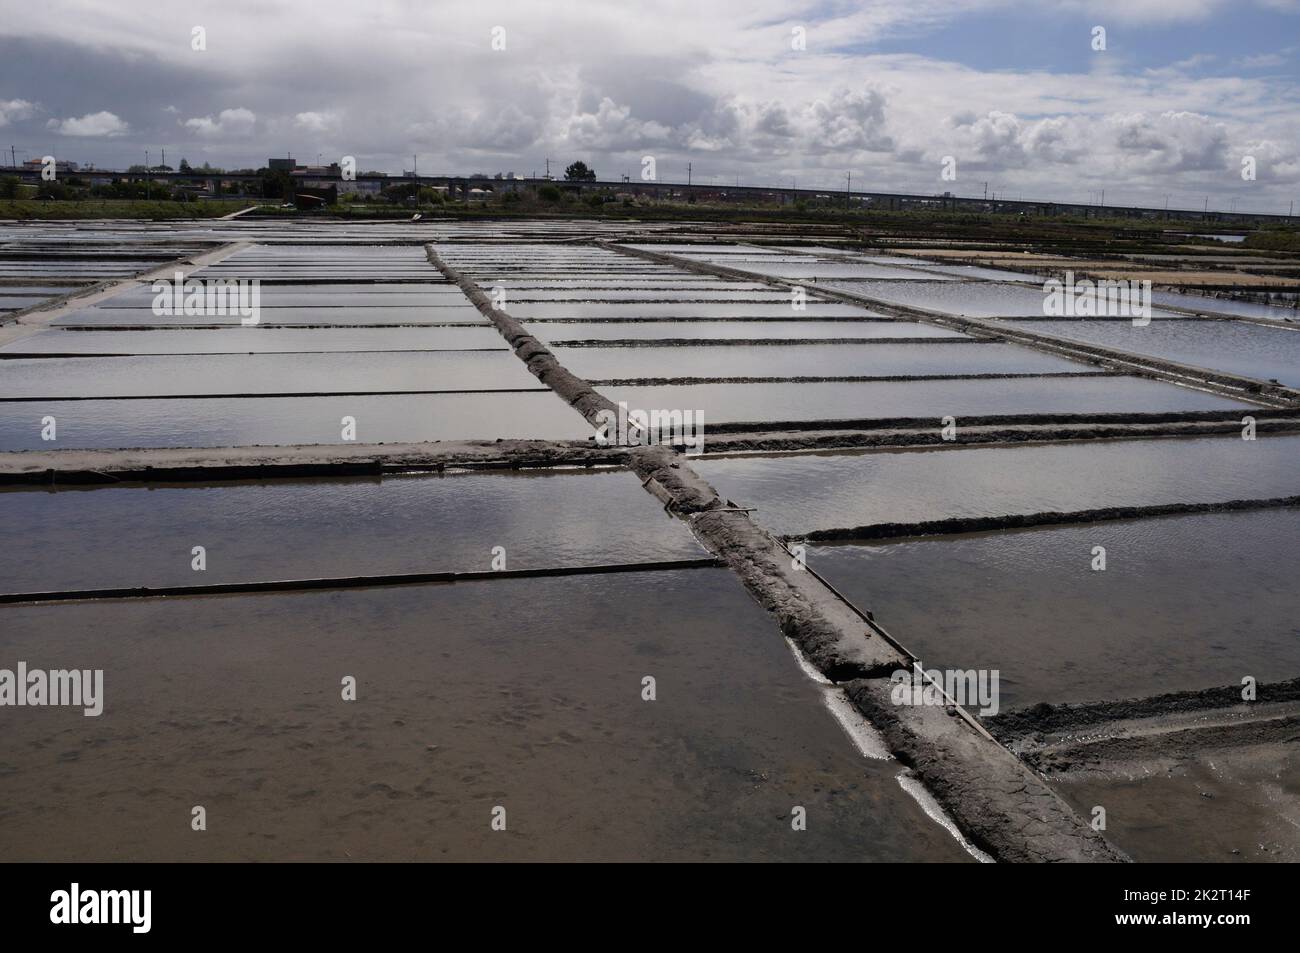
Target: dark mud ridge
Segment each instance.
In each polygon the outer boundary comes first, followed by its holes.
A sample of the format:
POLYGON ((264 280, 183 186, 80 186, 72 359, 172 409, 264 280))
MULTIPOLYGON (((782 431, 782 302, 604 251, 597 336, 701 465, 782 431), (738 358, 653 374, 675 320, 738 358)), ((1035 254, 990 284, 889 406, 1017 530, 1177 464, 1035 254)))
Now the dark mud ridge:
POLYGON ((323 477, 370 476, 406 472, 441 472, 448 469, 516 469, 573 466, 589 467, 626 465, 626 448, 596 447, 585 441, 502 440, 492 441, 457 441, 389 444, 252 446, 220 448, 150 448, 122 450, 17 451, 0 453, 0 485, 85 485, 135 483, 176 483, 323 477))
POLYGON ((1180 503, 1145 506, 1114 507, 1065 512, 1052 511, 985 517, 962 517, 910 523, 880 523, 856 527, 818 530, 794 537, 810 542, 857 541, 981 532, 1010 529, 1159 517, 1163 516, 1244 511, 1300 505, 1300 496, 1250 500, 1237 500, 1214 503, 1180 503))
POLYGON ((1103 371, 1065 372, 973 373, 889 375, 782 376, 699 376, 592 379, 587 381, 594 386, 676 386, 714 384, 828 383, 893 383, 954 380, 994 380, 1126 376, 1119 372, 1103 371))
MULTIPOLYGON (((1239 434, 1241 426, 1238 421, 1196 421, 1163 424, 1071 425, 1054 426, 1032 425, 1014 429, 970 427, 961 428, 953 441, 944 440, 940 431, 933 426, 925 430, 888 430, 787 433, 783 423, 766 424, 758 433, 712 433, 704 448, 705 453, 724 453, 869 449, 878 448, 986 446, 1083 440, 1116 440, 1178 436, 1197 436, 1239 434)), ((1259 421, 1257 433, 1300 432, 1300 418, 1280 421, 1259 421)))
POLYGON ((34 604, 89 600, 175 597, 249 593, 277 593, 459 583, 513 578, 517 579, 662 571, 716 567, 721 564, 715 558, 696 558, 623 564, 605 564, 589 566, 471 571, 445 571, 309 578, 152 587, 120 587, 74 590, 55 590, 21 593, 0 593, 0 604, 34 604))
POLYGON ((579 347, 596 348, 619 347, 692 347, 745 346, 827 345, 934 344, 960 344, 965 345, 999 343, 995 338, 966 338, 950 337, 928 338, 890 337, 857 337, 811 338, 788 337, 784 338, 642 338, 553 340, 550 345, 557 347, 579 347))
MULTIPOLYGON (((1261 429, 1265 421, 1281 421, 1300 422, 1295 409, 1243 409, 1239 410, 1202 411, 1072 413, 1027 413, 961 416, 956 418, 957 436, 966 427, 1086 424, 1109 425, 1220 421, 1236 423, 1239 429, 1242 417, 1247 414, 1255 418, 1261 429)), ((789 431, 846 430, 941 429, 942 423, 939 417, 878 417, 807 420, 723 422, 709 424, 710 433, 747 433, 777 430, 789 431)))
POLYGON ((1241 684, 1138 698, 1092 703, 1057 704, 1041 703, 1021 709, 1014 709, 981 720, 993 735, 1008 744, 1030 737, 1082 732, 1118 721, 1176 715, 1191 715, 1212 710, 1277 703, 1300 702, 1300 677, 1285 681, 1257 684, 1254 703, 1243 702, 1241 684))

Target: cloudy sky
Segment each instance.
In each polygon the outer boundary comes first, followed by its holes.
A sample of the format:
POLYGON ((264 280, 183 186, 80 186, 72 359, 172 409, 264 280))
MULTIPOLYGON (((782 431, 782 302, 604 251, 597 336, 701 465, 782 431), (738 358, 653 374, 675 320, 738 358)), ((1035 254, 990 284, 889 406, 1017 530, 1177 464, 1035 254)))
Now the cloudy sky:
POLYGON ((694 181, 841 188, 850 169, 855 188, 982 194, 1088 201, 1105 188, 1105 203, 1211 207, 1284 212, 1300 190, 1300 0, 868 0, 803 3, 792 0, 511 0, 433 0, 142 2, 0 0, 0 146, 24 159, 48 154, 114 169, 159 156, 230 167, 265 165, 266 157, 289 153, 309 163, 356 155, 359 168, 401 171, 417 153, 420 172, 542 172, 581 157, 605 179, 640 176, 643 156, 654 156, 659 180, 684 180, 689 161, 694 181), (1255 180, 1241 177, 1245 155, 1255 159, 1255 180), (945 156, 954 160, 956 181, 942 179, 945 156), (196 28, 202 26, 206 49, 194 49, 196 28))

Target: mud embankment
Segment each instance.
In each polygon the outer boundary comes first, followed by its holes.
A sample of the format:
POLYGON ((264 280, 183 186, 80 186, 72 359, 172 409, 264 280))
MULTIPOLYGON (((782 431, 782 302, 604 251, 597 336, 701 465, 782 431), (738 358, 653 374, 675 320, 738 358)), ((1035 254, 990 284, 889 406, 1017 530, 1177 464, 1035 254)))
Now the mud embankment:
MULTIPOLYGON (((922 430, 838 431, 811 433, 788 432, 783 423, 756 425, 757 433, 711 433, 704 449, 709 454, 905 448, 912 447, 956 448, 978 446, 1006 446, 1086 440, 1125 440, 1184 436, 1239 435, 1241 427, 1240 421, 1192 421, 1160 424, 1074 425, 1038 425, 1015 428, 999 427, 962 427, 950 441, 934 426, 922 430)), ((1259 420, 1257 433, 1300 433, 1300 417, 1267 422, 1259 420)))
POLYGON ((1135 699, 1086 704, 1040 705, 1001 714, 984 720, 990 730, 1035 769, 1053 778, 1123 774, 1134 768, 1149 774, 1153 765, 1194 760, 1216 751, 1231 751, 1234 757, 1270 762, 1267 746, 1292 746, 1300 742, 1300 678, 1254 686, 1254 699, 1246 701, 1242 684, 1135 699))
POLYGON ((0 316, 0 345, 43 331, 53 320, 66 314, 113 296, 124 290, 158 279, 172 280, 178 270, 184 277, 198 269, 225 259, 251 245, 248 241, 237 241, 226 244, 219 244, 205 252, 164 262, 148 270, 126 278, 111 278, 85 285, 53 298, 43 299, 36 305, 0 316))
MULTIPOLYGON (((998 860, 1108 862, 1127 860, 1094 831, 1017 758, 957 709, 891 704, 891 672, 910 667, 915 658, 798 561, 779 540, 756 523, 745 510, 724 499, 670 447, 656 446, 631 448, 628 460, 647 490, 688 523, 704 546, 733 570, 756 600, 774 616, 781 630, 826 678, 846 686, 855 704, 871 722, 885 731, 892 752, 914 771, 971 842, 998 860)), ((532 372, 595 425, 595 414, 614 405, 566 369, 512 317, 496 309, 477 285, 442 262, 431 245, 427 247, 430 262, 455 282, 515 348, 532 372)))
POLYGON ((848 528, 822 529, 799 535, 798 539, 810 542, 862 541, 985 532, 1052 526, 1154 518, 1166 516, 1247 511, 1283 507, 1300 506, 1300 496, 1278 498, 1233 500, 1215 503, 1181 503, 1141 506, 1113 507, 1074 511, 1046 511, 1034 513, 979 517, 961 517, 909 523, 880 523, 848 528))
POLYGON ((1007 749, 975 732, 949 708, 930 706, 899 706, 890 697, 894 685, 888 678, 851 681, 845 687, 854 704, 884 736, 893 755, 909 767, 956 820, 967 838, 976 846, 1003 862, 1123 862, 1129 860, 1095 831, 1038 776, 1007 749))
POLYGON ((443 261, 431 243, 425 246, 428 261, 449 280, 455 283, 480 312, 493 324, 534 376, 575 409, 594 427, 601 425, 597 415, 602 411, 617 413, 617 406, 598 392, 585 380, 569 372, 542 342, 526 330, 522 324, 503 310, 495 308, 490 299, 477 284, 443 261))
MULTIPOLYGON (((1200 690, 1170 693, 1143 698, 1087 703, 1055 704, 1042 703, 1021 709, 1014 709, 982 720, 992 734, 1008 744, 1028 737, 1087 732, 1115 722, 1163 716, 1195 715, 1218 709, 1249 707, 1242 700, 1242 685, 1230 685, 1200 690)), ((1300 678, 1279 682, 1257 684, 1255 705, 1300 702, 1300 678)))
POLYGON ((1039 379, 1052 378, 1089 378, 1113 376, 1123 376, 1115 372, 1097 371, 1066 372, 1022 372, 885 375, 823 375, 801 376, 699 376, 589 379, 593 386, 673 386, 719 384, 826 383, 909 383, 927 381, 1039 379))
POLYGON ((492 441, 462 441, 380 444, 256 446, 218 448, 22 451, 0 453, 0 485, 86 485, 137 482, 207 482, 259 479, 358 476, 454 469, 514 469, 567 466, 584 467, 626 465, 627 448, 597 447, 586 441, 500 440, 492 441))

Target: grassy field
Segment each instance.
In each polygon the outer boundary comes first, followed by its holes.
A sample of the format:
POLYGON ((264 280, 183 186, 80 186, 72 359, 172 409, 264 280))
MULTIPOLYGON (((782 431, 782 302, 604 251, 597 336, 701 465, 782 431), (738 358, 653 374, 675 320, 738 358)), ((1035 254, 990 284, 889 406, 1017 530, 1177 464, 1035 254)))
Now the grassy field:
MULTIPOLYGON (((722 223, 770 223, 776 225, 816 225, 840 228, 862 241, 886 238, 1012 244, 1029 249, 1042 242, 1086 255, 1147 250, 1152 243, 1188 244, 1175 233, 1206 228, 1205 222, 1196 220, 1021 215, 934 209, 898 211, 884 209, 794 205, 782 206, 645 201, 593 203, 568 194, 547 201, 527 192, 514 201, 439 202, 418 207, 425 220, 452 219, 583 218, 670 222, 707 220, 722 223)), ((193 202, 116 200, 45 201, 0 199, 0 220, 101 219, 181 220, 217 217, 247 208, 251 200, 217 200, 193 202)), ((376 219, 408 219, 417 208, 383 202, 347 204, 305 213, 270 200, 249 215, 254 217, 376 219)), ((1280 254, 1300 252, 1300 233, 1288 228, 1245 229, 1249 236, 1238 252, 1265 250, 1280 254)), ((1205 253, 1221 254, 1231 250, 1206 241, 1205 253)))
POLYGON ((251 204, 243 200, 229 201, 219 200, 192 202, 112 200, 46 201, 40 200, 19 199, 15 200, 0 200, 0 220, 49 220, 134 219, 158 220, 214 218, 235 212, 251 204))
POLYGON ((1295 252, 1300 253, 1300 230, 1293 228, 1267 228, 1250 234, 1244 243, 1247 248, 1283 252, 1295 252))

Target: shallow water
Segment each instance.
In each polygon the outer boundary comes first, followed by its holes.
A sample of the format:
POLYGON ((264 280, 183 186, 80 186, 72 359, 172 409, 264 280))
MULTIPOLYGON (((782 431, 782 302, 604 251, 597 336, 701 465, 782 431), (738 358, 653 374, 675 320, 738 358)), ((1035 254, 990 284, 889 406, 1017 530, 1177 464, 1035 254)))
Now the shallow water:
MULTIPOLYGON (((506 310, 513 311, 515 305, 527 302, 566 302, 589 303, 597 301, 634 302, 675 301, 685 305, 695 302, 776 302, 789 305, 790 293, 767 288, 756 290, 735 289, 717 290, 616 289, 589 287, 576 287, 569 289, 506 288, 506 310)), ((492 286, 484 284, 483 290, 491 295, 492 286)))
POLYGON ((1203 313, 1233 315, 1292 322, 1300 321, 1300 309, 1292 307, 1274 307, 1260 303, 1204 296, 1155 291, 1152 295, 1153 303, 1180 307, 1203 313))
POLYGON ((66 709, 16 709, 6 722, 8 771, 0 772, 0 835, 12 860, 969 860, 956 843, 896 783, 897 762, 866 759, 853 747, 760 609, 726 570, 704 570, 517 580, 336 592, 5 608, 0 651, 35 666, 104 669, 105 714, 96 720, 66 709), (209 836, 195 837, 175 812, 197 802, 208 807, 209 836), (792 834, 790 817, 795 804, 807 808, 808 830, 792 834), (341 701, 340 681, 356 678, 357 701, 341 701), (642 678, 655 677, 657 701, 641 701, 642 678), (489 829, 495 806, 506 808, 507 830, 489 829))
MULTIPOLYGON (((1014 285, 974 282, 890 282, 864 281, 860 282, 834 282, 830 286, 886 302, 959 316, 978 317, 1011 316, 1040 317, 1044 315, 1045 293, 1039 288, 1031 288, 1014 285)), ((1152 308, 1152 316, 1169 315, 1156 308, 1152 308)))
POLYGON ((735 320, 758 318, 770 320, 813 320, 831 317, 869 317, 881 315, 864 307, 808 300, 803 311, 795 311, 787 299, 784 303, 732 303, 708 302, 630 303, 572 302, 516 303, 507 308, 508 313, 521 320, 532 318, 562 319, 571 318, 595 319, 602 318, 705 318, 735 320))
POLYGON ((750 422, 918 417, 933 417, 938 429, 940 417, 970 415, 1032 413, 1134 412, 1145 413, 1180 410, 1218 410, 1250 407, 1244 404, 1197 391, 1139 378, 1108 377, 1093 379, 1036 380, 1032 379, 847 383, 720 384, 673 386, 603 386, 598 390, 614 401, 626 401, 631 408, 702 409, 707 422, 750 422))
POLYGON ((759 508, 763 525, 782 535, 891 522, 914 522, 951 518, 1084 510, 1105 507, 1273 498, 1300 494, 1300 436, 1261 436, 1253 442, 1228 435, 1216 437, 1084 442, 1038 446, 876 451, 814 455, 695 459, 691 465, 724 496, 759 508))
POLYGON ((811 338, 951 338, 962 339, 968 336, 938 326, 902 321, 712 321, 582 322, 536 321, 525 322, 528 331, 544 341, 646 339, 788 339, 811 338))
POLYGON ((1300 557, 1300 510, 1283 509, 1261 512, 1186 516, 862 545, 810 547, 808 562, 861 608, 866 608, 928 667, 1000 670, 1001 705, 1097 701, 1237 684, 1248 674, 1263 682, 1300 676, 1300 590, 1295 589, 1292 568, 1300 557), (1090 569, 1096 545, 1106 548, 1106 571, 1090 569))
MULTIPOLYGON (((470 303, 451 306, 429 307, 393 307, 373 306, 361 308, 337 307, 316 308, 306 307, 261 307, 258 316, 260 325, 411 325, 439 323, 488 324, 487 319, 470 303)), ((149 307, 136 308, 88 308, 70 313, 51 322, 52 326, 87 327, 114 326, 151 327, 222 326, 240 327, 243 321, 238 313, 223 315, 155 315, 149 307)))
POLYGON ((465 352, 385 353, 165 355, 132 357, 16 359, 5 361, 0 379, 0 398, 41 397, 47 398, 288 393, 425 390, 438 391, 507 389, 532 390, 544 387, 511 352, 505 351, 469 351, 465 352))
POLYGON ((80 330, 54 329, 16 340, 0 347, 0 352, 103 354, 266 353, 304 351, 362 352, 375 350, 468 349, 508 350, 508 345, 494 327, 463 325, 450 327, 408 328, 300 328, 292 329, 231 327, 218 329, 116 330, 80 330))
POLYGON ((536 569, 707 557, 684 523, 669 517, 629 471, 564 471, 482 473, 208 485, 156 485, 56 491, 18 489, 0 490, 0 520, 13 544, 0 551, 0 590, 11 592, 128 586, 159 586, 398 573, 490 570, 495 546, 506 548, 506 569, 536 569), (191 569, 191 547, 206 547, 207 571, 191 569), (602 514, 617 513, 622 531, 611 534, 602 514))
POLYGON ((744 261, 717 260, 717 263, 755 273, 792 279, 826 280, 831 279, 877 279, 943 281, 942 278, 922 272, 874 264, 858 264, 839 261, 821 261, 811 257, 784 259, 770 264, 760 259, 744 261))
POLYGON ((589 379, 664 377, 877 376, 943 374, 1081 372, 1095 368, 1013 345, 974 343, 955 344, 794 345, 783 347, 742 345, 612 348, 554 348, 555 355, 571 372, 589 379))
POLYGON ((1030 282, 1041 283, 1043 277, 1027 273, 970 265, 924 264, 926 271, 949 275, 955 278, 996 281, 1030 282))
POLYGON ((163 447, 202 447, 342 443, 342 417, 349 416, 356 419, 356 443, 439 440, 508 439, 586 439, 593 431, 563 400, 548 392, 296 398, 198 399, 0 403, 0 451, 100 448, 163 447), (42 419, 48 415, 57 418, 57 442, 42 441, 42 419))
POLYGON ((1024 329, 1167 359, 1181 363, 1266 380, 1273 379, 1292 386, 1300 385, 1300 329, 1274 328, 1245 322, 1193 320, 1179 321, 1167 320, 1136 327, 1129 321, 1095 321, 1007 322, 1024 329))
MULTIPOLYGON (((394 292, 352 291, 357 286, 341 284, 334 290, 309 292, 258 287, 258 300, 262 308, 288 309, 301 308, 323 309, 336 308, 405 308, 410 309, 423 308, 462 307, 469 303, 457 287, 454 291, 394 292)), ((98 303, 97 308, 103 310, 128 308, 152 315, 152 304, 156 296, 152 292, 146 296, 134 294, 110 297, 98 303)))

